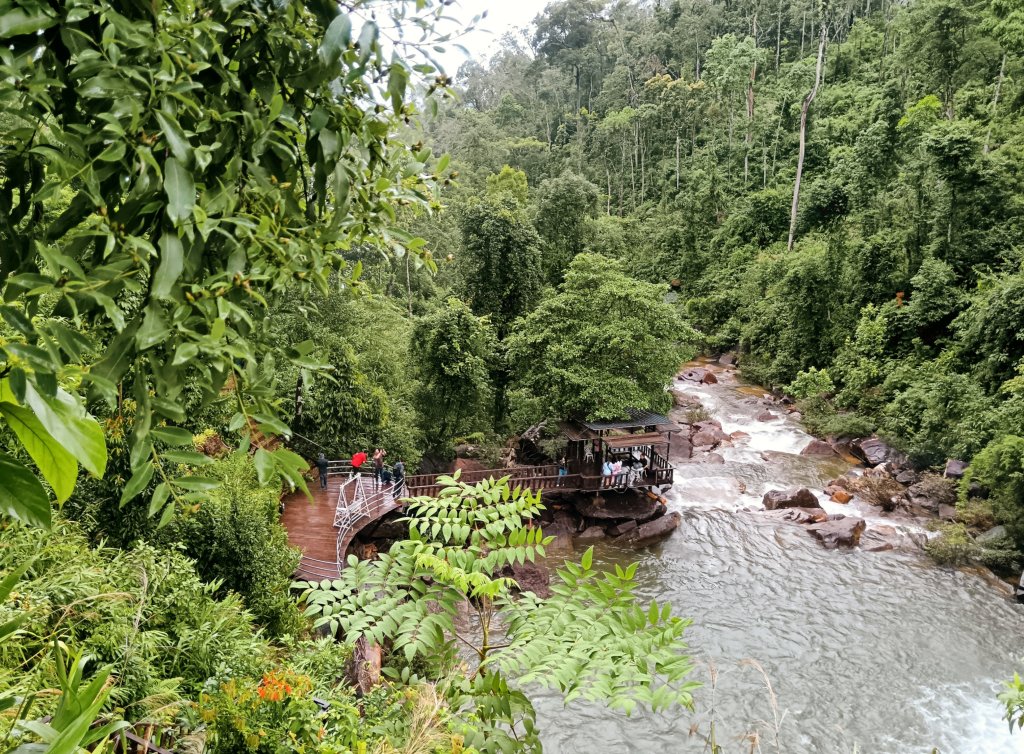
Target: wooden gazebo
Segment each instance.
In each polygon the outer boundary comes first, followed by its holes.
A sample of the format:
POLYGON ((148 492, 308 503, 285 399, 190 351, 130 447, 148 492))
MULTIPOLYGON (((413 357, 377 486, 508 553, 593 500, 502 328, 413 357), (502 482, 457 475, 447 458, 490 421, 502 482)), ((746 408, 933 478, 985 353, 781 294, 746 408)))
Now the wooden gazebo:
POLYGON ((608 421, 567 420, 559 423, 559 428, 567 443, 566 456, 569 474, 580 476, 580 489, 589 490, 623 486, 654 487, 673 484, 673 468, 667 459, 672 434, 682 430, 666 416, 645 410, 629 408, 624 419, 608 421), (601 472, 605 460, 622 463, 622 471, 610 478, 601 472), (642 473, 635 473, 638 466, 642 467, 642 473))

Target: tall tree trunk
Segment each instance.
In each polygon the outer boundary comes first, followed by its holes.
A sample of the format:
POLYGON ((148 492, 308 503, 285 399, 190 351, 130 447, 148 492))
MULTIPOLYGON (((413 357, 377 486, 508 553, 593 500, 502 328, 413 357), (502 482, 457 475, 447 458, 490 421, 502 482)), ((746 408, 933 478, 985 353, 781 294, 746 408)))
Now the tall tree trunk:
POLYGON ((606 167, 607 187, 607 191, 606 214, 610 217, 611 193, 611 178, 610 169, 606 167))
MULTIPOLYGON (((749 159, 752 142, 752 134, 754 114, 754 87, 757 71, 756 59, 751 68, 746 95, 746 102, 747 124, 745 138, 744 161, 744 186, 748 184, 749 170, 749 159)), ((756 51, 757 18, 755 14, 753 22, 753 29, 756 51)))
POLYGON ((821 17, 821 23, 815 73, 814 85, 802 103, 799 136, 799 146, 798 159, 791 210, 791 219, 787 246, 788 252, 793 250, 798 211, 800 189, 805 157, 807 120, 809 109, 817 95, 821 85, 826 45, 828 35, 827 6, 827 0, 823 0, 820 7, 821 17))
POLYGON ((675 188, 678 193, 680 182, 680 137, 677 129, 675 144, 675 188))
POLYGON ((776 47, 775 58, 775 71, 777 74, 780 66, 781 48, 781 28, 782 20, 783 0, 780 0, 778 5, 777 22, 776 47))
POLYGON ((1001 88, 1005 73, 1005 65, 1007 57, 1006 53, 1004 52, 992 102, 990 117, 990 122, 987 131, 983 149, 983 154, 988 154, 990 147, 990 143, 993 126, 997 111, 1001 88))

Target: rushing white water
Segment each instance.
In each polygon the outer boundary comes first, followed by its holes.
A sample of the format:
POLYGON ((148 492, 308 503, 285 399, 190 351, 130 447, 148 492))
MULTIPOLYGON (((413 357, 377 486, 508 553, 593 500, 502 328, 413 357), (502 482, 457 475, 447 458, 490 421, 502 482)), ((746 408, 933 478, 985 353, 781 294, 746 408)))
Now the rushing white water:
MULTIPOLYGON (((550 694, 536 696, 548 754, 623 752, 702 752, 712 719, 724 752, 769 752, 895 754, 938 751, 942 754, 1024 754, 1024 735, 1009 733, 995 697, 1000 681, 1024 666, 1024 610, 975 573, 937 568, 922 556, 904 552, 825 551, 800 527, 770 522, 756 512, 764 490, 803 484, 820 491, 828 479, 850 468, 847 462, 795 455, 812 439, 789 418, 757 422, 762 407, 745 402, 751 393, 723 380, 723 384, 679 387, 698 396, 727 432, 741 431, 750 435, 721 450, 726 464, 680 463, 669 503, 684 514, 681 528, 658 547, 637 554, 606 545, 596 555, 605 563, 640 560, 641 598, 672 601, 677 613, 694 619, 687 637, 699 666, 694 675, 707 684, 697 696, 695 711, 624 718, 601 707, 575 704, 566 709, 550 694)), ((867 506, 826 506, 846 513, 869 512, 869 524, 882 518, 867 506)))

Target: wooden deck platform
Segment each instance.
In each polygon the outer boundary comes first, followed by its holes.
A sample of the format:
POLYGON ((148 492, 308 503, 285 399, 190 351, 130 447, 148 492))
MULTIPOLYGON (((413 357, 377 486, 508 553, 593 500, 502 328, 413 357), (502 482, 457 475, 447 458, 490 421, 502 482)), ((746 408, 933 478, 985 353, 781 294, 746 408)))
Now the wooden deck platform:
POLYGON ((284 497, 284 510, 280 521, 287 531, 289 544, 302 550, 303 556, 295 576, 305 579, 337 578, 338 573, 336 561, 337 543, 337 531, 334 527, 336 504, 344 477, 339 475, 331 475, 328 479, 328 488, 321 491, 318 480, 309 484, 313 497, 312 503, 301 490, 284 497))
POLYGON ((302 550, 303 555, 295 574, 297 578, 312 580, 339 577, 338 555, 346 553, 353 540, 362 529, 400 507, 400 503, 394 498, 392 485, 377 490, 371 476, 363 475, 352 478, 348 474, 331 472, 327 488, 321 491, 318 481, 310 484, 310 491, 314 494, 312 503, 301 491, 284 497, 284 512, 280 519, 287 532, 289 544, 302 550), (338 510, 339 495, 343 495, 348 510, 340 517, 338 510))

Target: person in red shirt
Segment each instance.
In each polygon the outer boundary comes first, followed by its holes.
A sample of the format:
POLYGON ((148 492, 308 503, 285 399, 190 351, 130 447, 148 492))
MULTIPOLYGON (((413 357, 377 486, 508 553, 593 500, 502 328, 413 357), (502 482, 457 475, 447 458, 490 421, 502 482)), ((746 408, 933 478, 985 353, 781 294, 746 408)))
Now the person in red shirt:
POLYGON ((358 473, 362 464, 367 460, 367 452, 359 451, 352 455, 351 463, 352 469, 354 473, 358 473))

